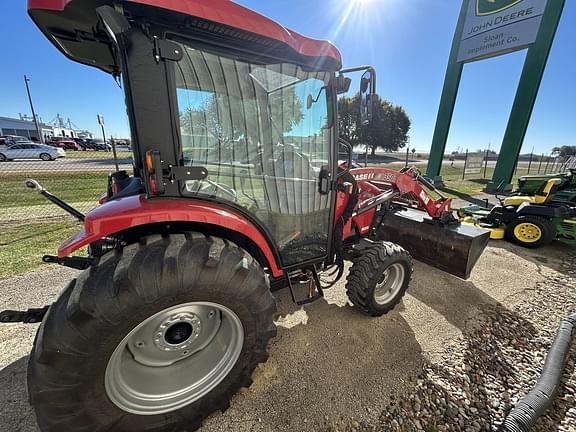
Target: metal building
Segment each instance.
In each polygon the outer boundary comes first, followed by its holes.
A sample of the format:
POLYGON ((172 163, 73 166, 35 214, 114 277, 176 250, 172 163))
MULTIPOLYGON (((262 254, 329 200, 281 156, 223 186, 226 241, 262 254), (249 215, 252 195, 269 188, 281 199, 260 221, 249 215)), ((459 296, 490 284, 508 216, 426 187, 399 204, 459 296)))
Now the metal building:
MULTIPOLYGON (((18 119, 5 117, 0 117, 0 136, 7 135, 14 135, 23 136, 30 139, 38 139, 36 128, 34 122, 25 118, 18 119)), ((94 138, 91 132, 84 130, 78 130, 65 127, 65 125, 56 125, 39 123, 44 140, 45 140, 53 136, 61 136, 73 138, 94 138)))
MULTIPOLYGON (((0 136, 7 135, 14 135, 23 136, 32 139, 32 138, 39 139, 36 127, 33 121, 4 117, 0 117, 0 136)), ((53 127, 51 126, 40 123, 39 126, 44 137, 54 135, 53 127)))

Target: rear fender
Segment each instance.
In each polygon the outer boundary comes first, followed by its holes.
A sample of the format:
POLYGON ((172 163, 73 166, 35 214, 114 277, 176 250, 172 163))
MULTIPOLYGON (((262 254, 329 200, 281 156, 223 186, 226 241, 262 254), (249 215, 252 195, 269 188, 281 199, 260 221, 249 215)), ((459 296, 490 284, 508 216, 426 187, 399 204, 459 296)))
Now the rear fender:
POLYGON ((518 208, 516 212, 516 216, 523 216, 527 215, 538 216, 548 218, 556 217, 561 215, 561 211, 560 208, 552 206, 535 204, 527 203, 522 203, 518 208))
POLYGON ((274 246, 254 224, 236 212, 215 204, 189 199, 148 199, 143 195, 123 198, 106 203, 87 214, 85 221, 84 229, 61 245, 58 251, 58 257, 64 257, 83 247, 103 238, 129 230, 167 223, 176 225, 189 224, 208 226, 211 231, 234 233, 247 239, 250 243, 255 245, 266 261, 269 269, 274 277, 279 277, 283 275, 274 251, 274 246))

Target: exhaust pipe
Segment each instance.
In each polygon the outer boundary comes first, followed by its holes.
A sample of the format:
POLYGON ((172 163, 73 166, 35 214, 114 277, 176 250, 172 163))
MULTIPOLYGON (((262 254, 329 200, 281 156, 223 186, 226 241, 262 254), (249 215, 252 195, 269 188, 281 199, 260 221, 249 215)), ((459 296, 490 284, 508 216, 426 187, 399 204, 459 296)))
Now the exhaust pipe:
POLYGON ((552 346, 547 356, 545 364, 540 378, 533 389, 524 397, 508 415, 501 426, 498 430, 500 432, 529 432, 541 415, 545 413, 552 404, 559 390, 561 379, 566 363, 571 344, 574 328, 576 325, 576 312, 562 320, 552 346))
POLYGON ((85 218, 85 215, 62 200, 49 192, 37 181, 33 179, 27 179, 25 182, 25 186, 30 189, 35 190, 42 195, 51 202, 59 207, 80 221, 80 222, 84 222, 85 218))

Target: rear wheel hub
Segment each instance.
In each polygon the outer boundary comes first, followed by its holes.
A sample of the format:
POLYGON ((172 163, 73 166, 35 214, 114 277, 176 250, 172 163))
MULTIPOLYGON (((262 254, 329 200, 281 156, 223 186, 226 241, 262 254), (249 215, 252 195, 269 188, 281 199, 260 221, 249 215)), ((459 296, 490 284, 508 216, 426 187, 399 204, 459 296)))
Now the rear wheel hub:
POLYGON ((105 384, 108 397, 122 410, 139 415, 155 415, 177 410, 203 397, 220 383, 228 374, 234 366, 240 355, 243 346, 244 334, 242 323, 233 311, 222 305, 204 302, 195 302, 168 308, 146 319, 129 333, 116 348, 108 363, 105 376, 105 384))
POLYGON ((187 323, 177 323, 168 329, 165 336, 165 339, 168 344, 174 345, 178 345, 188 340, 193 333, 193 328, 191 324, 187 323))

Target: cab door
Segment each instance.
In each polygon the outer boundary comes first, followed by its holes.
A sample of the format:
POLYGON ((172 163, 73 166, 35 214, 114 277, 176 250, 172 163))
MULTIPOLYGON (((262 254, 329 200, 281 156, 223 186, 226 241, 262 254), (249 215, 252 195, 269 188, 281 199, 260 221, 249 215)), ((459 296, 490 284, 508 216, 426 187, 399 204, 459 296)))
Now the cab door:
POLYGON ((268 159, 271 163, 264 171, 264 189, 268 205, 270 224, 277 240, 282 261, 285 266, 294 266, 305 262, 319 260, 327 255, 331 230, 331 211, 332 193, 326 185, 331 171, 331 151, 332 133, 329 120, 328 89, 323 76, 311 76, 289 88, 290 93, 278 92, 269 105, 283 107, 288 113, 281 109, 271 113, 272 123, 283 131, 281 140, 271 147, 268 159), (300 107, 301 115, 295 120, 291 111, 293 103, 300 107), (287 125, 290 120, 293 124, 287 125))

